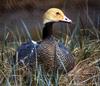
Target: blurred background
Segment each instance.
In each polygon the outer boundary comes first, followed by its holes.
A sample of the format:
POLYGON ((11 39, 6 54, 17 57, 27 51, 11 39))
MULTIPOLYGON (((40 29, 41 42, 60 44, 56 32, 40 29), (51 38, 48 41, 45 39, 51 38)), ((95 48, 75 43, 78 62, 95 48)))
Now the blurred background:
MULTIPOLYGON (((26 40, 23 38, 27 38, 27 35, 24 29, 26 27, 30 33, 30 36, 31 34, 33 40, 39 40, 41 37, 41 33, 43 25, 42 22, 42 16, 44 12, 48 9, 52 7, 56 7, 61 9, 65 12, 66 16, 70 18, 73 22, 73 24, 71 25, 64 24, 60 23, 61 24, 55 24, 54 27, 54 32, 57 37, 61 37, 63 32, 63 36, 67 31, 68 33, 68 28, 69 28, 71 34, 74 28, 75 30, 75 27, 79 20, 80 29, 90 29, 91 31, 91 33, 99 33, 100 29, 100 0, 55 0, 57 1, 51 0, 0 0, 0 40, 1 42, 6 34, 8 41, 13 41, 13 36, 19 37, 18 36, 20 35, 22 41, 26 40), (67 30, 66 31, 66 27, 68 27, 67 30), (94 29, 91 29, 92 28, 94 29)), ((95 38, 95 35, 92 37, 95 38)), ((88 34, 87 31, 86 34, 88 34)))

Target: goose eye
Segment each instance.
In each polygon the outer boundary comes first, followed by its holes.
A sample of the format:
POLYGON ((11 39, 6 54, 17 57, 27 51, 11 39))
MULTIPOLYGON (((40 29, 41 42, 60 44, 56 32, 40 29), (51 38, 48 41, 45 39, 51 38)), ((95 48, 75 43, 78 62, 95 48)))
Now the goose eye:
POLYGON ((60 13, 58 12, 55 13, 58 15, 60 15, 60 13))

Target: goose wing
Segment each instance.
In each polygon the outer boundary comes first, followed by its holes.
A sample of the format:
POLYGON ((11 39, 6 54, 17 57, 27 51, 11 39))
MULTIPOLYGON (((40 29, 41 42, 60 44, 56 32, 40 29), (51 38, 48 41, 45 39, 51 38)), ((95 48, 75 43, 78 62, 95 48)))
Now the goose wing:
POLYGON ((63 45, 65 44, 59 43, 58 42, 58 46, 57 53, 58 51, 58 56, 61 56, 57 59, 60 59, 60 63, 62 63, 62 64, 61 68, 63 65, 63 69, 64 67, 67 72, 68 72, 73 68, 75 64, 75 60, 73 55, 68 48, 63 45))
POLYGON ((17 50, 16 61, 21 64, 26 64, 24 65, 28 64, 31 65, 35 59, 36 57, 36 48, 38 45, 38 43, 34 41, 30 40, 32 41, 29 41, 25 43, 22 44, 17 50))

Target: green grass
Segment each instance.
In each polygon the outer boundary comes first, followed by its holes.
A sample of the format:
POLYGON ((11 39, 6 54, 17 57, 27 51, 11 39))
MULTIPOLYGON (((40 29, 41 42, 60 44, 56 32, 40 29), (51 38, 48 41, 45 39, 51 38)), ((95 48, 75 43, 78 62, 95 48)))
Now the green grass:
MULTIPOLYGON (((22 42, 22 38, 19 31, 16 29, 19 27, 15 26, 16 30, 14 33, 11 29, 7 30, 9 28, 6 26, 4 34, 4 39, 0 45, 1 46, 0 49, 0 85, 5 86, 59 86, 77 86, 77 79, 75 75, 76 74, 72 75, 70 74, 72 73, 65 74, 66 75, 60 74, 59 75, 59 71, 56 71, 56 73, 48 74, 47 74, 42 70, 40 65, 38 65, 37 64, 35 74, 34 72, 29 70, 26 65, 22 66, 20 66, 17 64, 13 66, 12 67, 13 63, 12 59, 14 54, 15 56, 15 52, 17 48, 22 42), (13 42, 9 42, 9 33, 12 33, 13 37, 13 42), (70 78, 69 74, 72 76, 70 78)), ((61 42, 62 40, 68 48, 69 47, 73 54, 74 54, 76 62, 76 69, 72 70, 75 73, 77 73, 77 70, 82 69, 84 66, 84 64, 86 68, 88 67, 90 68, 91 66, 96 67, 95 71, 97 71, 97 73, 95 73, 90 77, 89 77, 79 83, 84 83, 90 86, 90 84, 94 84, 97 86, 100 84, 99 82, 100 80, 100 68, 97 66, 100 65, 100 44, 99 35, 100 35, 96 29, 96 28, 92 27, 94 28, 90 30, 89 28, 82 29, 80 26, 80 20, 78 16, 77 21, 77 22, 73 31, 73 33, 68 37, 65 33, 63 38, 61 38, 61 42), (87 61, 88 59, 89 63, 88 65, 85 65, 87 61), (95 34, 95 39, 90 38, 93 37, 94 37, 95 34), (92 77, 92 81, 90 81, 91 79, 92 77), (84 34, 87 33, 89 34, 84 34), (78 68, 77 66, 78 64, 78 68), (88 82, 89 81, 91 82, 88 82)), ((23 21, 21 19, 22 24, 25 29, 27 37, 23 36, 25 42, 29 37, 31 40, 31 36, 29 32, 28 31, 27 27, 23 21)), ((39 37, 41 36, 38 33, 39 37)), ((80 74, 81 76, 80 72, 78 75, 80 74)), ((66 30, 66 27, 65 28, 66 30)), ((81 77, 80 78, 81 80, 81 77)))

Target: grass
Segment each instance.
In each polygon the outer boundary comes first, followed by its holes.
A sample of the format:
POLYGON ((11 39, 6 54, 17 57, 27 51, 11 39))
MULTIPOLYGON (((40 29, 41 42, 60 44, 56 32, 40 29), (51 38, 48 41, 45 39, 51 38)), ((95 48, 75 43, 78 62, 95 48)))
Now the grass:
MULTIPOLYGON (((73 54, 74 54, 76 62, 76 66, 75 67, 72 71, 67 74, 63 75, 64 74, 59 74, 59 70, 55 72, 57 73, 47 74, 42 70, 40 65, 38 65, 37 64, 35 73, 32 72, 34 71, 30 71, 28 67, 26 65, 22 66, 17 65, 19 64, 13 65, 12 59, 18 46, 22 43, 21 38, 21 36, 18 30, 16 25, 16 32, 14 32, 18 35, 15 35, 13 31, 11 30, 7 31, 8 27, 6 26, 5 25, 4 39, 2 42, 0 49, 0 85, 5 86, 59 86, 95 86, 99 86, 100 82, 100 44, 99 35, 100 35, 95 27, 96 30, 94 30, 94 26, 92 30, 91 30, 87 28, 83 29, 80 26, 80 19, 78 16, 77 20, 77 24, 76 22, 75 28, 72 34, 68 37, 69 36, 64 35, 65 38, 61 38, 61 42, 62 40, 68 48, 69 47, 73 54), (13 42, 9 42, 9 33, 12 33, 13 37, 13 42), (90 38, 93 37, 94 37, 94 34, 96 38, 94 39, 90 38), (84 34, 87 33, 89 34, 84 34)), ((25 24, 21 19, 22 24, 25 29, 25 30, 27 33, 28 38, 31 39, 31 37, 25 24)), ((24 41, 28 39, 24 37, 24 41)), ((66 30, 66 27, 65 28, 66 30)))

